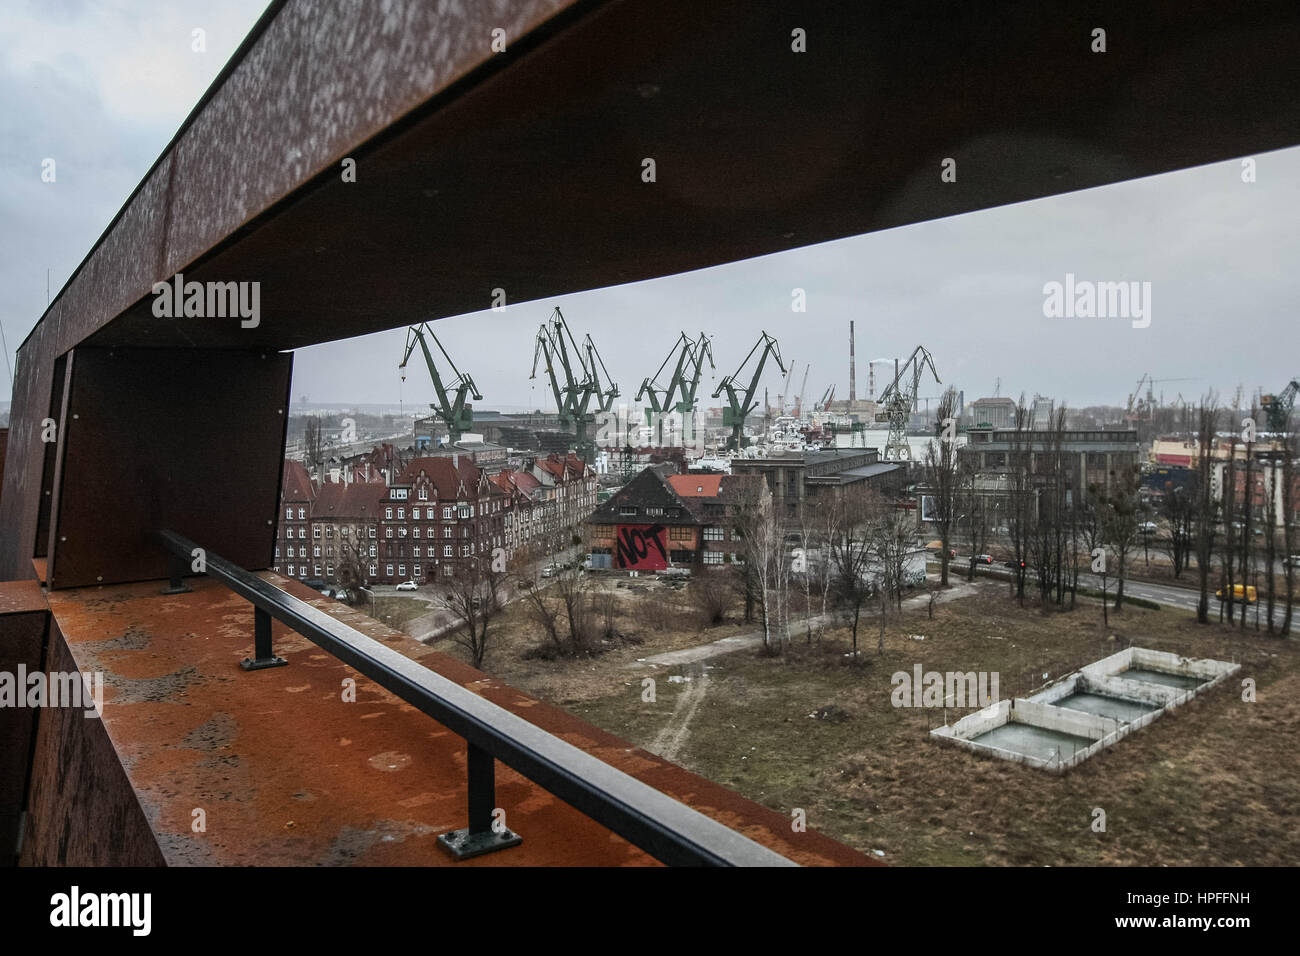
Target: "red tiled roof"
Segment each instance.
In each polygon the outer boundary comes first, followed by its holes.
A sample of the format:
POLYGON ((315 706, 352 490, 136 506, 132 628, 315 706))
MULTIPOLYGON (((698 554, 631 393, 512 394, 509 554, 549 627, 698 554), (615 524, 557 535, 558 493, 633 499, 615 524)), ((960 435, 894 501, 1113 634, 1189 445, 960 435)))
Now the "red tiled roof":
POLYGON ((285 459, 282 486, 282 494, 285 501, 313 501, 316 495, 315 489, 305 466, 301 462, 285 459))
POLYGON ((482 472, 467 453, 460 455, 416 458, 406 465, 394 480, 394 484, 405 485, 413 484, 422 470, 432 482, 441 497, 455 497, 462 482, 468 493, 477 493, 482 472))
POLYGON ((695 475, 687 474, 667 476, 667 480, 677 494, 686 497, 716 497, 719 493, 723 475, 695 475))
POLYGON ((387 497, 388 489, 384 484, 372 482, 355 482, 350 484, 328 483, 322 486, 312 510, 313 518, 373 519, 379 517, 380 503, 387 497))

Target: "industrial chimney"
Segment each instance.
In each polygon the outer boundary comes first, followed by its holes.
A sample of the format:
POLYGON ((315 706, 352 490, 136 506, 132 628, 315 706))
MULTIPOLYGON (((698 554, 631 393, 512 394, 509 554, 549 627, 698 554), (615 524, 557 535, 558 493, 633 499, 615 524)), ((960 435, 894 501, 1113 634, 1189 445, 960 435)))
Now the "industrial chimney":
POLYGON ((849 356, 850 360, 849 377, 849 391, 848 398, 850 411, 852 408, 852 404, 856 398, 855 354, 854 329, 854 323, 852 319, 850 322, 850 341, 849 356))

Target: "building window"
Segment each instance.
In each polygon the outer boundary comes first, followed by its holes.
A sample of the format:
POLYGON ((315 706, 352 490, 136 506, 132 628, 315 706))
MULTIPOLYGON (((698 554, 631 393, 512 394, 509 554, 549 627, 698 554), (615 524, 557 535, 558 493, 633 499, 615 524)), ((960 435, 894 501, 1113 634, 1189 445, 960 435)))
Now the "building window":
POLYGON ((314 577, 319 578, 321 573, 321 565, 313 565, 313 573, 314 577))
POLYGON ((421 549, 418 545, 413 547, 413 557, 417 557, 417 558, 421 556, 421 549))
POLYGON ((373 526, 369 526, 369 538, 374 539, 376 536, 376 528, 373 526))
POLYGON ((287 565, 286 571, 288 576, 294 576, 295 572, 295 565, 287 565))
POLYGON ((318 544, 313 547, 313 557, 317 558, 321 557, 321 548, 318 544))
POLYGON ((293 520, 293 509, 290 507, 286 507, 286 520, 293 520))
POLYGON ((412 529, 412 536, 418 540, 421 536, 421 529, 417 526, 412 529))
POLYGON ((393 509, 390 507, 385 507, 385 519, 393 519, 393 509))
POLYGON ((449 526, 445 526, 443 529, 443 538, 451 538, 453 535, 453 529, 449 526))
POLYGON ((330 564, 326 566, 326 571, 327 577, 332 578, 334 575, 334 565, 330 564))
POLYGON ((321 538, 321 531, 320 527, 313 527, 313 538, 317 540, 321 538))
POLYGON ((703 563, 708 564, 723 564, 723 553, 715 551, 705 551, 703 555, 703 563))
POLYGON ((280 549, 277 545, 274 550, 274 557, 278 559, 280 556, 280 549))
POLYGON ((464 519, 469 518, 473 516, 473 510, 472 506, 466 505, 457 505, 457 513, 459 518, 464 519))
POLYGON ((420 508, 412 508, 412 520, 420 521, 420 508))
POLYGON ((393 565, 387 563, 386 568, 386 575, 390 578, 393 574, 393 565))
POLYGON ((670 529, 670 540, 677 541, 689 541, 694 539, 691 527, 675 526, 670 529))
POLYGON ((390 526, 385 528, 385 537, 389 539, 393 538, 393 528, 390 526))
POLYGON ((300 546, 298 550, 298 555, 301 559, 306 557, 306 550, 305 546, 300 546))
POLYGON ((444 506, 442 510, 444 520, 451 520, 454 516, 454 509, 450 506, 444 506))
POLYGON ((427 488, 423 487, 419 487, 418 495, 418 499, 422 501, 427 500, 427 488))
POLYGON ((648 507, 646 510, 646 516, 662 516, 665 510, 661 507, 648 507))
POLYGON ((332 526, 327 526, 326 531, 326 538, 333 538, 333 530, 332 526))
POLYGON ((413 565, 413 577, 418 579, 421 575, 421 565, 413 565))
POLYGON ((399 577, 405 578, 405 564, 399 564, 398 569, 398 573, 399 577))
POLYGON ((706 527, 703 533, 704 539, 708 541, 720 541, 724 540, 724 530, 720 527, 706 527))
POLYGON ((453 547, 450 545, 445 545, 443 549, 443 557, 453 557, 453 547))
POLYGON ((620 506, 619 513, 622 516, 635 516, 638 512, 637 506, 624 506, 620 506))
POLYGON ((432 526, 427 529, 427 537, 431 538, 435 537, 435 530, 432 526))
POLYGON ((407 528, 404 526, 400 526, 398 532, 399 538, 405 538, 407 535, 407 528))
MULTIPOLYGON (((392 491, 392 498, 395 500, 406 500, 408 493, 407 489, 401 488, 394 488, 392 491)), ((401 517, 400 512, 398 517, 401 517)))
POLYGON ((376 545, 370 545, 368 553, 368 557, 376 557, 376 545))
POLYGON ((298 510, 298 520, 305 520, 305 509, 300 507, 298 510))
POLYGON ((405 520, 405 510, 402 506, 397 509, 397 514, 396 516, 398 520, 405 520))
POLYGON ((370 564, 368 567, 368 575, 371 579, 375 577, 377 573, 377 566, 374 564, 370 564))

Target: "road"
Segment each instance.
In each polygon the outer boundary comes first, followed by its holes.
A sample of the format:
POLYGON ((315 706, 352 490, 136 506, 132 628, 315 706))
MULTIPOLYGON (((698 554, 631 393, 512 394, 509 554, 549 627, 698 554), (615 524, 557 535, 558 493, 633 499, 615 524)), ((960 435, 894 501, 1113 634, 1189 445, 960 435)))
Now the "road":
MULTIPOLYGON (((1124 586, 1125 596, 1138 598, 1196 613, 1200 591, 1182 587, 1130 580, 1126 580, 1124 586)), ((1006 579, 1011 577, 1012 571, 999 562, 992 565, 977 565, 977 570, 986 575, 1006 579)), ((1088 573, 1080 573, 1079 585, 1098 591, 1102 590, 1102 577, 1088 573)), ((950 574, 955 572, 964 575, 969 561, 969 555, 960 555, 950 560, 950 574)), ((1266 619, 1266 600, 1261 590, 1258 608, 1261 625, 1266 619)), ((1106 591, 1112 600, 1116 590, 1116 580, 1108 575, 1106 582, 1106 591)), ((1274 622, 1280 625, 1284 614, 1281 598, 1274 610, 1274 622)), ((1212 619, 1216 619, 1219 613, 1218 600, 1211 595, 1210 612, 1212 619)), ((1247 624, 1254 625, 1256 607, 1251 607, 1247 617, 1247 624)), ((1031 568, 1026 587, 1035 585, 1031 568)), ((1298 623, 1300 623, 1300 607, 1294 611, 1298 623)), ((1234 612, 1240 618, 1239 604, 1234 612)))

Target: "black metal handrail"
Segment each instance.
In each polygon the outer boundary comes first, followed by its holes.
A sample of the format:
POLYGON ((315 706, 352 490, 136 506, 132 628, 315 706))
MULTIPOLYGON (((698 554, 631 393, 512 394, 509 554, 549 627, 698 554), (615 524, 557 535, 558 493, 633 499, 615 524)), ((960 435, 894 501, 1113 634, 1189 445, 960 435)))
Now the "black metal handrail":
POLYGON ((498 760, 659 860, 670 865, 755 866, 791 866, 795 863, 457 684, 253 574, 170 530, 159 533, 170 558, 171 591, 186 590, 181 579, 201 556, 203 571, 254 605, 255 614, 255 658, 243 662, 246 670, 285 664, 271 653, 270 618, 280 621, 465 739, 468 750, 469 827, 438 838, 458 859, 520 843, 520 837, 495 822, 494 760, 498 760))

